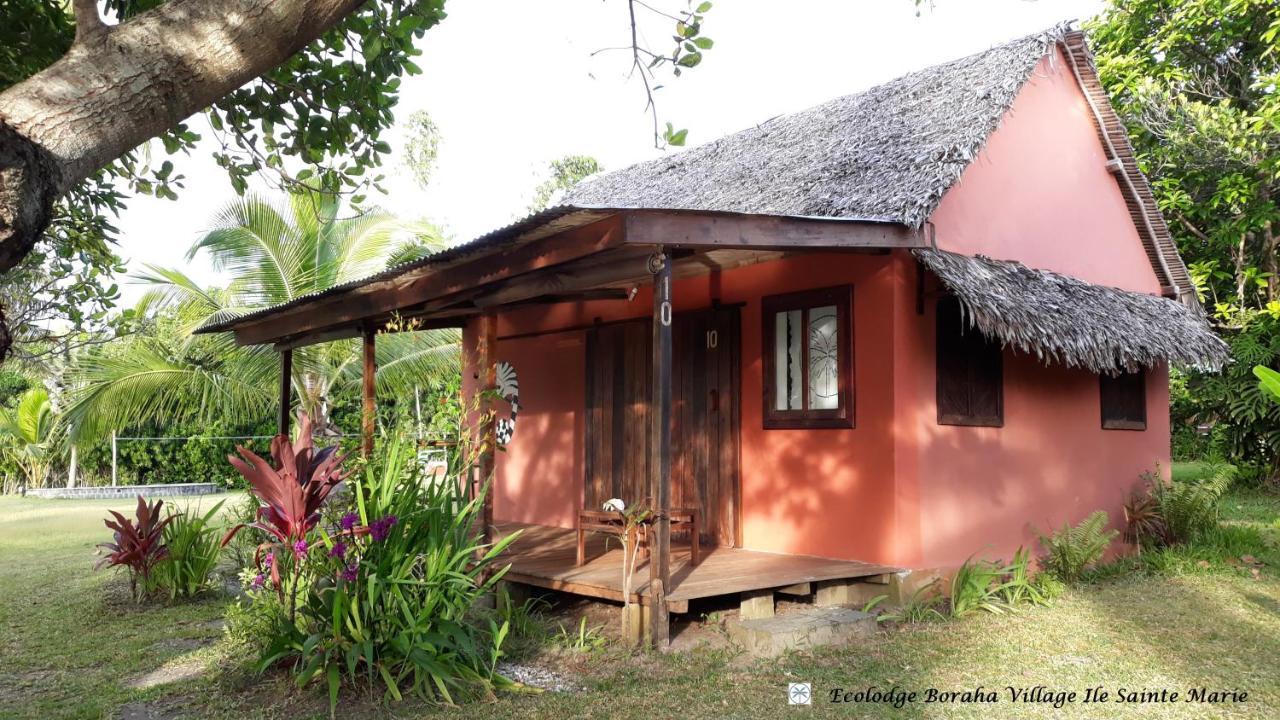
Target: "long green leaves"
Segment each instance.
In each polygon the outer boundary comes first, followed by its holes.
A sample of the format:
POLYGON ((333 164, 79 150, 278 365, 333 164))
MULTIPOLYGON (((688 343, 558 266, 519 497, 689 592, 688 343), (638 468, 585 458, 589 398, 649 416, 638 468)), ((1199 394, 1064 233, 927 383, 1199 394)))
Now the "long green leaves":
MULTIPOLYGON (((226 288, 206 288, 179 269, 148 266, 135 278, 150 288, 137 308, 138 331, 106 347, 91 349, 76 359, 72 367, 68 422, 74 442, 90 441, 131 426, 179 421, 251 423, 265 418, 277 393, 278 357, 270 347, 239 348, 229 336, 190 335, 205 323, 254 311, 379 272, 414 250, 419 254, 444 247, 439 231, 426 224, 400 221, 381 211, 342 218, 343 209, 331 194, 306 190, 286 196, 281 203, 253 196, 230 203, 216 217, 213 229, 193 245, 188 255, 207 254, 215 267, 233 277, 226 288)), ((458 372, 457 332, 449 330, 384 334, 378 344, 378 388, 381 393, 405 396, 418 387, 438 385, 458 372)), ((323 428, 328 427, 330 405, 343 389, 359 387, 358 343, 339 341, 294 350, 292 386, 301 407, 323 428)))
POLYGON ((380 456, 349 481, 352 511, 346 522, 318 529, 320 538, 306 554, 304 564, 310 590, 302 601, 296 623, 267 653, 268 663, 291 657, 297 669, 296 681, 301 687, 323 678, 334 704, 346 682, 380 682, 388 698, 398 699, 406 692, 448 704, 470 697, 491 698, 494 688, 508 683, 495 672, 510 625, 477 613, 478 602, 506 572, 493 566, 515 536, 486 547, 475 530, 482 511, 482 498, 466 498, 455 480, 433 481, 420 474, 413 445, 397 439, 380 443, 380 456))
POLYGON ((217 516, 225 501, 219 501, 203 514, 194 514, 190 508, 183 512, 171 512, 169 522, 163 531, 164 542, 168 549, 168 556, 156 566, 154 574, 155 584, 168 592, 170 600, 195 596, 207 589, 210 577, 218 563, 222 530, 217 521, 217 516))

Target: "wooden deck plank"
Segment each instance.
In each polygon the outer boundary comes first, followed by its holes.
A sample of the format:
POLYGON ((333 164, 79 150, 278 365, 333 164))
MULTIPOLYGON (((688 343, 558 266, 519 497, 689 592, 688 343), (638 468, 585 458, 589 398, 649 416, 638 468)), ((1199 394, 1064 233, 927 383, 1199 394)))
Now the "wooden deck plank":
MULTIPOLYGON (((785 555, 722 547, 705 550, 702 563, 690 567, 688 545, 672 544, 672 587, 667 594, 668 602, 686 604, 690 600, 793 585, 800 583, 881 576, 896 572, 896 568, 867 563, 799 555, 785 555)), ((616 539, 605 545, 606 537, 600 534, 588 535, 587 562, 581 567, 576 566, 576 539, 572 529, 514 523, 499 523, 498 532, 502 537, 519 530, 522 534, 502 557, 512 566, 507 577, 513 581, 586 596, 617 601, 622 599, 622 551, 616 539)), ((642 559, 638 564, 633 584, 642 601, 648 595, 649 563, 642 559)))

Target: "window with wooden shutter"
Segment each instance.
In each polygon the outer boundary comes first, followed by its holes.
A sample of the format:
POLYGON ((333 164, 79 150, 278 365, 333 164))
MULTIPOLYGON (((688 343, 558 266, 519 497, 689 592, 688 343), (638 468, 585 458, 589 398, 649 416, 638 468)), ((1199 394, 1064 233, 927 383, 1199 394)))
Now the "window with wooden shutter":
POLYGON ((1000 345, 963 321, 959 302, 953 297, 945 297, 938 300, 936 329, 937 419, 940 425, 1003 426, 1002 351, 1000 345))
POLYGON ((1146 407, 1145 374, 1143 370, 1131 373, 1122 373, 1116 376, 1100 375, 1099 380, 1102 428, 1124 430, 1146 430, 1146 407))
POLYGON ((837 287, 766 297, 762 301, 764 417, 763 424, 766 429, 789 428, 842 428, 854 427, 851 325, 852 286, 837 287))

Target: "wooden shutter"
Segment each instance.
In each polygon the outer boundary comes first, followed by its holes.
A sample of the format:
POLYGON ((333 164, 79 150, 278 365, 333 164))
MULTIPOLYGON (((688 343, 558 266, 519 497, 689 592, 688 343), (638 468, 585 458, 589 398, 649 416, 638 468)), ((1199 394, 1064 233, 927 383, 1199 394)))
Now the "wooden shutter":
POLYGON ((595 326, 586 332, 586 408, 587 413, 584 496, 586 508, 598 509, 604 501, 614 497, 624 499, 628 505, 648 500, 650 423, 649 416, 651 377, 651 330, 647 320, 595 326))
POLYGON ((1140 430, 1146 430, 1146 407, 1145 374, 1143 370, 1132 373, 1123 373, 1116 376, 1100 375, 1099 379, 1102 429, 1140 430))
POLYGON ((959 302, 953 296, 938 300, 936 330, 937 411, 939 425, 1003 426, 1002 379, 1002 350, 999 344, 983 336, 976 328, 968 327, 962 318, 959 302))

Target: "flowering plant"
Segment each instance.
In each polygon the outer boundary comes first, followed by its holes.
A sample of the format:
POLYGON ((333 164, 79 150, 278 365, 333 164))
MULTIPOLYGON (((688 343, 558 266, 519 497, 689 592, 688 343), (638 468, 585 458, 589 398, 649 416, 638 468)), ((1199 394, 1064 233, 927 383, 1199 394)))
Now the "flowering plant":
POLYGON ((249 482, 251 492, 261 501, 255 523, 233 525, 221 541, 224 546, 246 526, 263 532, 271 539, 259 545, 255 554, 255 564, 269 571, 272 585, 283 599, 286 589, 281 580, 281 565, 287 563, 291 568, 289 588, 289 618, 294 619, 302 564, 308 554, 308 534, 319 523, 321 507, 335 487, 349 475, 341 470, 345 456, 337 456, 335 446, 315 450, 312 441, 312 422, 306 413, 300 413, 298 440, 292 441, 285 435, 277 435, 271 442, 271 454, 277 468, 243 446, 236 446, 240 457, 228 456, 229 461, 249 482), (263 552, 271 560, 263 563, 263 552))

